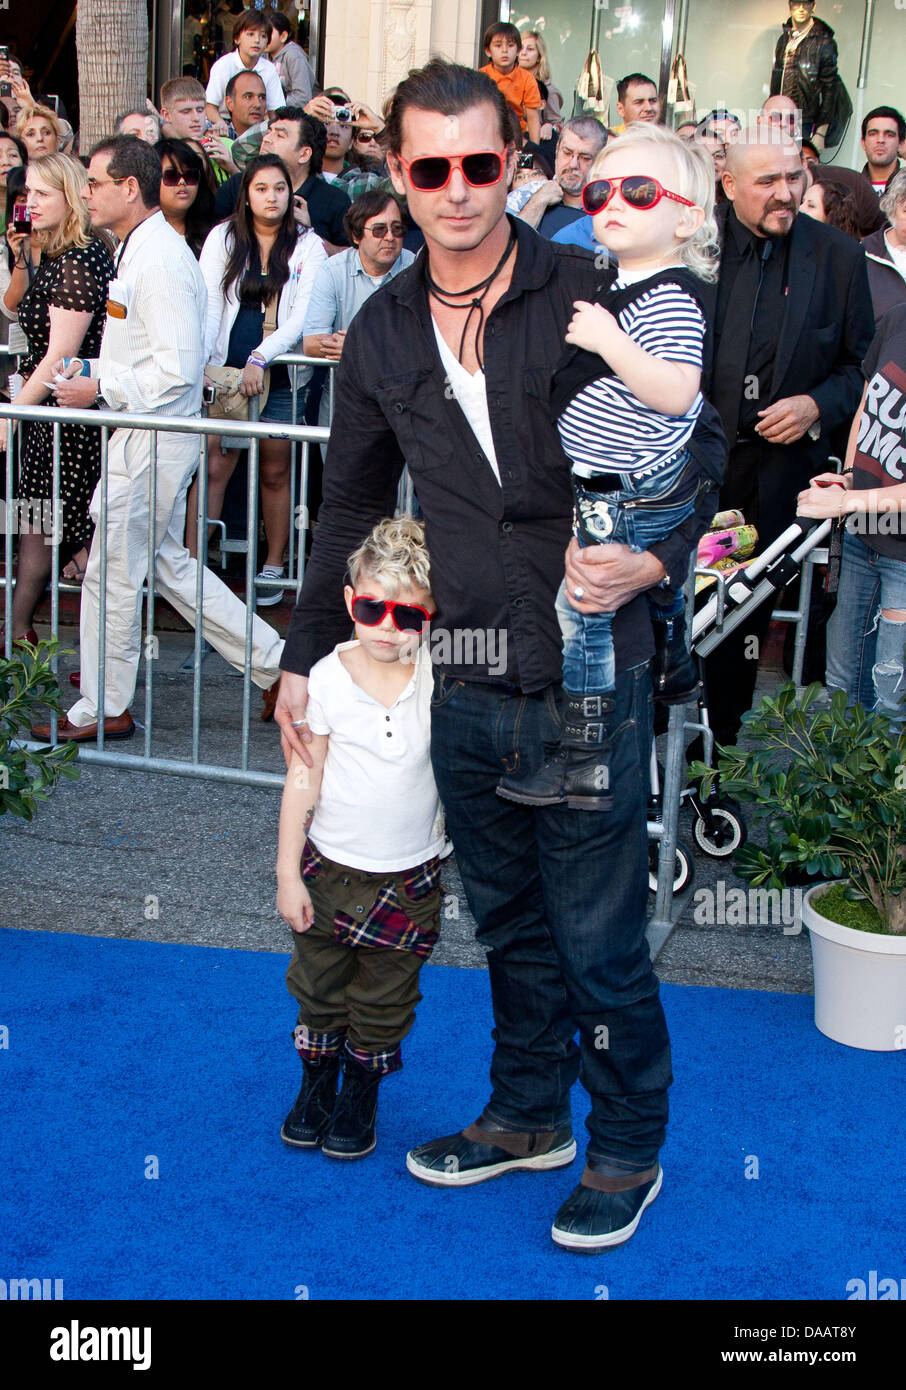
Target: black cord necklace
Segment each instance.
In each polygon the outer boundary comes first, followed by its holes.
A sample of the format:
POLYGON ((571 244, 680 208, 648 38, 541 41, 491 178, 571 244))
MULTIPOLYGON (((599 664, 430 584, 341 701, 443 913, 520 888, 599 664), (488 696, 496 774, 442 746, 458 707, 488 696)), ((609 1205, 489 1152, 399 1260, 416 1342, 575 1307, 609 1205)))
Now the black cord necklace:
POLYGON ((515 232, 511 228, 506 248, 499 262, 488 276, 474 286, 461 291, 453 292, 442 289, 434 280, 427 265, 425 275, 429 293, 445 306, 458 310, 468 310, 464 325, 457 356, 461 364, 466 337, 473 312, 478 309, 478 321, 476 329, 476 353, 479 369, 483 372, 483 363, 479 346, 484 319, 484 311, 483 302, 491 285, 498 275, 510 255, 516 240, 515 232), (466 304, 458 304, 455 300, 466 296, 470 297, 470 302, 466 304))

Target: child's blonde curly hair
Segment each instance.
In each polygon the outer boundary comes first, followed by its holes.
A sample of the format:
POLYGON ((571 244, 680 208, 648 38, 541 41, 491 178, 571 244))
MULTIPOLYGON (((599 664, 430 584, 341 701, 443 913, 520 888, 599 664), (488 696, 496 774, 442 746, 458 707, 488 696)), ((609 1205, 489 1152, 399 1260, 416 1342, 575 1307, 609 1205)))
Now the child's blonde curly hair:
POLYGON ((635 121, 623 134, 609 141, 596 158, 589 172, 589 182, 606 174, 606 163, 615 151, 633 147, 639 147, 640 172, 644 172, 645 147, 658 146, 669 150, 676 167, 676 187, 671 190, 703 209, 704 216, 702 225, 676 249, 676 259, 705 282, 716 282, 719 269, 719 247, 717 225, 715 218, 715 176, 713 162, 705 149, 682 142, 674 133, 659 126, 635 121))
POLYGON ((410 514, 387 518, 378 523, 364 542, 350 555, 347 563, 352 586, 357 589, 361 577, 366 574, 379 580, 388 597, 393 598, 402 588, 413 587, 431 593, 430 562, 425 542, 425 527, 410 514))

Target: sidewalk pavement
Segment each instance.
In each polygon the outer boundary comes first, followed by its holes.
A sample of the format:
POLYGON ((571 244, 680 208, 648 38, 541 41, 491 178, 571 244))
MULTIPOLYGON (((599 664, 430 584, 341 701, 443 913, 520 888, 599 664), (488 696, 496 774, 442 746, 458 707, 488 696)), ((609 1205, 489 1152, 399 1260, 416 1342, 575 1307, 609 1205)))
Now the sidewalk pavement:
MULTIPOLYGON (((78 781, 65 781, 29 824, 7 815, 0 824, 0 864, 5 887, 0 925, 17 928, 290 953, 291 935, 273 906, 279 791, 83 764, 78 781)), ((808 936, 783 925, 730 925, 697 921, 706 914, 696 890, 711 889, 716 903, 732 888, 747 888, 726 863, 695 853, 696 883, 686 892, 678 924, 657 960, 659 978, 674 983, 809 993, 812 979, 808 936)), ((194 644, 191 631, 162 631, 154 687, 154 752, 171 757, 189 757, 193 677, 178 670, 194 644)), ((204 660, 201 760, 238 763, 243 683, 217 654, 204 660)), ((444 866, 445 899, 441 939, 432 958, 438 964, 484 969, 484 952, 474 943, 474 925, 452 855, 444 866)), ((260 693, 253 686, 250 767, 283 775, 277 726, 259 722, 260 693)), ((60 659, 64 707, 77 698, 66 678, 78 663, 75 655, 60 659)), ((110 745, 111 751, 143 753, 142 730, 132 740, 110 745)), ((143 670, 132 712, 140 720, 144 714, 143 670)), ((691 815, 683 809, 679 836, 691 845, 691 815)), ((781 671, 768 666, 761 681, 766 690, 781 679, 781 671)), ((77 647, 77 633, 61 628, 63 641, 77 647)))

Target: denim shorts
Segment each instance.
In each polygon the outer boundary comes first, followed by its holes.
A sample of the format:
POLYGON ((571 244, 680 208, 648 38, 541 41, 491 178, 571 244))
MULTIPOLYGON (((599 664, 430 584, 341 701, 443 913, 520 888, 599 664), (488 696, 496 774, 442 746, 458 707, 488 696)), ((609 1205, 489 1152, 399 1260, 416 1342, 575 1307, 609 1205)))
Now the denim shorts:
MULTIPOLYGON (((307 385, 298 388, 296 418, 293 422, 292 399, 292 388, 288 387, 269 392, 267 401, 259 417, 261 423, 290 424, 295 423, 301 425, 305 423, 305 413, 308 391, 307 385)), ((222 449, 242 449, 248 447, 248 440, 224 435, 222 441, 222 449)))

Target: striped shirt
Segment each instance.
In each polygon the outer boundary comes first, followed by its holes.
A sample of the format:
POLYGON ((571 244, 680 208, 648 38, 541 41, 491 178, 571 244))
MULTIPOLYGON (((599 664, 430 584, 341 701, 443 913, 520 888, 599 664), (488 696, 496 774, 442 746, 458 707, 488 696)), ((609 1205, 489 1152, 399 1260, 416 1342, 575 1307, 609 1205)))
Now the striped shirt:
POLYGON ((201 408, 204 331, 207 295, 202 273, 188 245, 158 211, 134 228, 117 254, 115 275, 108 287, 108 298, 126 308, 125 317, 107 316, 96 374, 100 377, 100 389, 110 409, 138 413, 152 413, 163 416, 194 416, 201 408))
MULTIPOLYGON (((670 416, 642 403, 616 375, 607 375, 593 381, 572 399, 557 422, 561 441, 577 476, 590 477, 601 471, 644 472, 669 459, 683 447, 692 434, 703 402, 700 392, 684 416, 670 416)), ((676 284, 659 284, 624 308, 617 317, 621 328, 651 356, 701 367, 706 322, 695 300, 676 284)), ((623 288, 635 277, 619 276, 613 288, 623 288)))

